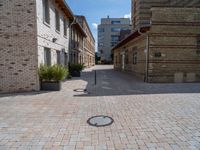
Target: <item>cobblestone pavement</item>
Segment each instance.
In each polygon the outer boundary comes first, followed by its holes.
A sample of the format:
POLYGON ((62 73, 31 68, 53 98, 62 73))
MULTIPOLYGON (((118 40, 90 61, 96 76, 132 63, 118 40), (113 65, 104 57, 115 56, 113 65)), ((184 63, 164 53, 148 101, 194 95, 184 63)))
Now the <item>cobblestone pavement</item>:
POLYGON ((81 78, 77 78, 64 82, 62 91, 56 92, 31 93, 11 95, 0 95, 0 150, 15 150, 13 149, 25 150, 29 149, 36 150, 44 149, 61 150, 200 150, 200 84, 148 84, 134 78, 130 75, 112 70, 112 66, 98 66, 92 69, 97 69, 97 86, 94 85, 94 72, 89 69, 85 70, 81 78), (88 118, 95 115, 109 115, 115 120, 111 126, 98 128, 90 126, 86 122, 88 118), (74 89, 84 89, 87 88, 88 93, 75 92, 74 89))

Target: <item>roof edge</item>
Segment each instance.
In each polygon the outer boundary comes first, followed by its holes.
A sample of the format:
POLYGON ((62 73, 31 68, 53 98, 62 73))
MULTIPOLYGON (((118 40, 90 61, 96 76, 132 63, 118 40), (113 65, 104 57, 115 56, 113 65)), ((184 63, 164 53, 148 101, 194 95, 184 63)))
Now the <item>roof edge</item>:
POLYGON ((145 33, 150 30, 150 25, 146 26, 144 26, 140 28, 136 29, 131 33, 128 35, 130 36, 128 36, 124 39, 121 41, 116 45, 111 49, 114 50, 120 47, 121 47, 129 42, 135 38, 141 35, 139 32, 139 30, 143 33, 145 33))

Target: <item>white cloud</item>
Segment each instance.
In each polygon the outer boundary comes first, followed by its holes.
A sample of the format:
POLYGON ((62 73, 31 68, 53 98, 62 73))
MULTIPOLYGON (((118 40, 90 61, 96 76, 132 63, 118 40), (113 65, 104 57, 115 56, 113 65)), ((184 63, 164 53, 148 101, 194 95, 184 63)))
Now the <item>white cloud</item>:
POLYGON ((98 28, 98 24, 96 23, 92 23, 92 25, 96 30, 98 28))
POLYGON ((126 15, 125 13, 124 18, 131 18, 131 13, 127 14, 126 15))

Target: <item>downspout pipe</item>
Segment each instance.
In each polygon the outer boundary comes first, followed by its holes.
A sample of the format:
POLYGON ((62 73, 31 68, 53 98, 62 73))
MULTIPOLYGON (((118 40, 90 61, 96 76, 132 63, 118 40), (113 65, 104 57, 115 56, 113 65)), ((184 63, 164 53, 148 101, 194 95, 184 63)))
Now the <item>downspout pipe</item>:
POLYGON ((149 58, 149 34, 147 33, 143 33, 141 32, 141 28, 141 27, 137 29, 139 30, 137 30, 140 35, 145 35, 147 39, 146 44, 146 48, 144 52, 145 52, 145 77, 144 81, 147 82, 148 82, 148 74, 149 64, 148 66, 149 58))

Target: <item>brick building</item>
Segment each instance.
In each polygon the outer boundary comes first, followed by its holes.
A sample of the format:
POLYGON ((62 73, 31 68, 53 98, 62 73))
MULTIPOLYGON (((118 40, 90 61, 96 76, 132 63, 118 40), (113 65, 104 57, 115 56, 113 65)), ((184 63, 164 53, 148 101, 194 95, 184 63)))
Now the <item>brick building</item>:
POLYGON ((132 19, 133 29, 132 33, 113 48, 114 52, 114 65, 115 69, 126 71, 131 73, 139 77, 147 82, 200 82, 200 7, 200 0, 180 1, 159 0, 159 2, 155 0, 149 0, 148 2, 144 0, 132 0, 132 19))
POLYGON ((85 32, 87 36, 87 37, 83 39, 84 41, 83 59, 83 62, 86 67, 90 67, 95 65, 95 40, 89 26, 85 17, 86 16, 76 16, 77 21, 79 22, 85 32))
MULTIPOLYGON (((75 17, 70 9, 64 0, 18 0, 16 1, 4 0, 0 2, 0 16, 1 20, 0 25, 0 53, 1 51, 0 60, 0 93, 11 92, 34 91, 38 91, 40 88, 38 73, 38 66, 41 64, 53 65, 54 64, 61 64, 66 66, 68 64, 70 55, 69 54, 70 45, 71 33, 73 34, 70 29, 73 28, 80 36, 87 37, 81 25, 77 23, 72 26, 75 17)), ((82 51, 83 47, 84 43, 82 43, 82 51)), ((78 42, 83 41, 83 39, 78 41, 78 42)), ((81 46, 80 42, 78 45, 81 46)), ((81 60, 76 61, 80 62, 81 60)), ((79 59, 80 57, 76 58, 79 59)))
POLYGON ((73 25, 73 22, 71 27, 70 44, 70 48, 69 52, 70 56, 69 58, 70 58, 69 62, 72 64, 76 64, 78 63, 83 64, 84 62, 84 40, 87 36, 85 32, 79 23, 76 21, 73 25))

